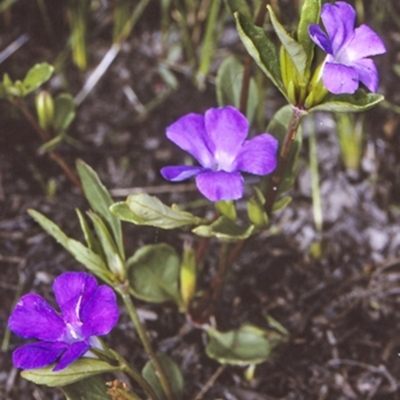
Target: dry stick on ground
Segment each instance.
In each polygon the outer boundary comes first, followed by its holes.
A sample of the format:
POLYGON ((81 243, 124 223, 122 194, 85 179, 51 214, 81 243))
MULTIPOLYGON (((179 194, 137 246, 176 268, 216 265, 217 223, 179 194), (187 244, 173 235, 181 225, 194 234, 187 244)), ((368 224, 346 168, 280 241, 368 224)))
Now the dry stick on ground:
POLYGON ((200 391, 193 399, 194 400, 201 400, 205 394, 212 386, 225 369, 227 365, 223 363, 209 379, 205 384, 200 391))

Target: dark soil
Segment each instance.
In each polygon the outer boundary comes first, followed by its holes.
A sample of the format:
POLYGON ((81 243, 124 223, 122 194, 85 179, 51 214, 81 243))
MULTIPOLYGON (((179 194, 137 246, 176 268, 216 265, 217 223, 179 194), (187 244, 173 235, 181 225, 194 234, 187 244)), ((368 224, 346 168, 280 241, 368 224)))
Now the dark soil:
MULTIPOLYGON (((333 116, 319 113, 316 120, 324 226, 321 234, 315 230, 313 221, 307 133, 305 128, 304 149, 291 204, 272 221, 273 229, 248 242, 232 267, 216 315, 219 329, 230 329, 246 321, 265 326, 265 313, 270 314, 290 332, 290 341, 277 350, 272 360, 257 367, 254 380, 247 383, 240 367, 227 367, 208 391, 204 399, 249 400, 306 399, 400 399, 400 209, 400 156, 399 115, 383 106, 379 106, 364 116, 365 144, 361 170, 358 174, 347 173, 341 160, 333 116), (309 249, 320 241, 323 255, 315 259, 309 249)), ((160 45, 159 12, 153 1, 105 75, 80 106, 69 134, 81 143, 79 148, 64 144, 58 151, 72 167, 78 157, 92 166, 117 199, 126 196, 120 189, 166 187, 160 198, 167 203, 185 204, 200 197, 188 184, 186 191, 178 192, 161 178, 158 171, 164 165, 182 162, 184 155, 165 139, 165 126, 188 112, 202 112, 216 104, 212 81, 202 93, 193 85, 185 62, 178 58, 174 72, 180 86, 147 114, 139 114, 138 107, 130 102, 126 94, 131 89, 144 105, 168 89, 158 73, 158 67, 166 55, 160 45)), ((7 321, 14 303, 22 294, 34 291, 52 301, 51 283, 63 271, 83 269, 68 254, 35 224, 25 211, 30 208, 38 210, 59 224, 69 235, 82 239, 74 208, 88 208, 82 194, 47 156, 38 154, 40 143, 34 131, 18 112, 4 101, 0 101, 0 259, 2 277, 0 281, 0 333, 4 348, 0 355, 0 399, 63 399, 61 390, 35 386, 21 378, 11 362, 11 352, 24 341, 7 331, 7 321), (46 189, 52 182, 57 188, 50 198, 46 189)), ((185 379, 185 399, 192 399, 218 369, 220 364, 207 358, 204 351, 204 332, 187 325, 186 318, 172 305, 155 306, 138 303, 156 348, 167 353, 181 366, 185 379)), ((26 32, 30 38, 26 44, 0 65, 0 77, 6 71, 13 79, 21 78, 36 61, 54 63, 69 38, 64 8, 47 3, 57 37, 46 36, 36 2, 21 0, 12 7, 10 26, 1 28, 0 51, 26 32)), ((392 13, 386 12, 381 20, 374 14, 373 3, 366 2, 366 21, 382 34, 388 50, 387 55, 377 58, 381 79, 380 91, 392 105, 400 103, 399 84, 400 14, 396 0, 386 0, 393 5, 392 13)), ((120 322, 109 338, 109 344, 141 369, 146 359, 126 312, 123 308, 120 322)), ((94 69, 110 46, 111 15, 105 1, 93 15, 90 36, 90 65, 94 69)), ((180 251, 184 235, 124 224, 127 254, 146 244, 166 241, 180 251)), ((80 90, 88 76, 78 71, 68 59, 47 86, 53 92, 69 90, 75 96, 80 90)), ((205 260, 201 285, 204 289, 215 274, 217 244, 212 242, 205 260)), ((244 52, 229 23, 219 47, 225 50, 244 52)), ((271 91, 266 104, 268 118, 283 104, 278 92, 271 91)), ((291 1, 280 1, 282 7, 291 7, 291 1)))

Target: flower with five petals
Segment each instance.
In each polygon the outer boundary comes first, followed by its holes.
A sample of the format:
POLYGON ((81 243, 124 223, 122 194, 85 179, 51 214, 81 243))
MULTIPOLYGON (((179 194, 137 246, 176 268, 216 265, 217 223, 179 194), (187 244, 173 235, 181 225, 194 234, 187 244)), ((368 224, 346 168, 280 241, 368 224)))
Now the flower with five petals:
POLYGON ((326 30, 327 34, 317 25, 313 24, 309 26, 310 37, 317 45, 327 53, 322 72, 322 78, 325 86, 332 94, 340 94, 345 93, 352 94, 359 88, 359 82, 363 83, 371 92, 376 92, 378 85, 378 74, 374 61, 367 57, 387 52, 379 36, 370 28, 364 24, 354 29, 356 13, 353 7, 345 2, 339 1, 334 4, 327 3, 322 7, 321 18, 326 30))
POLYGON ((266 133, 258 135, 249 140, 245 140, 248 134, 249 126, 247 119, 236 109, 230 106, 220 108, 212 108, 206 111, 205 116, 192 113, 182 117, 167 128, 167 137, 178 146, 189 153, 199 162, 202 166, 171 166, 162 168, 161 173, 164 178, 171 181, 182 181, 195 176, 197 188, 209 201, 235 200, 242 197, 244 181, 240 171, 258 175, 265 175, 271 173, 276 167, 276 155, 278 147, 278 141, 271 135, 266 133))
POLYGON ((26 294, 18 302, 9 319, 9 329, 25 339, 38 339, 39 341, 26 344, 16 349, 13 353, 13 362, 16 367, 24 369, 43 368, 57 361, 53 371, 62 370, 82 356, 92 347, 96 346, 98 341, 96 336, 108 334, 118 321, 119 313, 115 295, 112 289, 105 285, 98 286, 95 278, 88 274, 76 272, 67 272, 55 279, 53 286, 56 299, 61 311, 60 316, 47 301, 37 294, 26 294))

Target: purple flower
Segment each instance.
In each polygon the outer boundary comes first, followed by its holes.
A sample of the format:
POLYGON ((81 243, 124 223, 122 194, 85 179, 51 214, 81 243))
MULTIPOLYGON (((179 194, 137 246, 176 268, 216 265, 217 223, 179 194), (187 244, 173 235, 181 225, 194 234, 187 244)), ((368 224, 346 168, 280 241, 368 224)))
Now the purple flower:
POLYGON ((355 29, 354 28, 356 14, 354 9, 348 3, 339 1, 334 4, 325 4, 322 9, 321 18, 326 29, 327 35, 323 32, 319 26, 314 24, 309 26, 310 39, 327 53, 323 70, 322 77, 324 85, 330 92, 335 94, 348 93, 352 94, 358 89, 360 80, 371 92, 376 92, 378 85, 378 73, 375 65, 373 61, 367 57, 385 53, 386 49, 382 41, 376 33, 366 25, 362 25, 355 29))
POLYGON ((261 134, 250 140, 245 140, 248 134, 249 126, 247 119, 236 109, 231 106, 220 108, 212 108, 206 111, 204 116, 192 113, 184 116, 167 128, 167 137, 178 146, 192 155, 202 166, 170 166, 162 169, 161 173, 164 178, 173 181, 181 181, 196 176, 196 184, 200 192, 211 201, 232 200, 241 198, 243 194, 243 178, 239 170, 257 175, 265 175, 271 173, 276 168, 276 155, 278 147, 278 141, 269 134, 261 134))
POLYGON ((54 281, 53 288, 57 302, 61 311, 61 316, 41 296, 34 294, 27 294, 20 299, 10 317, 9 322, 9 327, 14 333, 27 339, 36 338, 38 342, 29 343, 18 348, 13 352, 13 362, 16 367, 24 369, 42 368, 57 361, 54 371, 62 370, 82 356, 97 343, 95 335, 104 335, 110 332, 117 322, 119 313, 114 292, 106 285, 98 286, 94 277, 85 273, 70 272, 62 274, 54 281))

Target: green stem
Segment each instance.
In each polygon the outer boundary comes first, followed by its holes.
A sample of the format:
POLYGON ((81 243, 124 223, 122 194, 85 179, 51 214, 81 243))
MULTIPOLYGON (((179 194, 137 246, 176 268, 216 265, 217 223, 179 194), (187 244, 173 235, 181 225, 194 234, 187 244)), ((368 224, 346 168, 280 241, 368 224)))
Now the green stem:
POLYGON ((308 118, 310 124, 309 135, 309 153, 312 189, 313 213, 315 226, 318 232, 322 231, 323 218, 319 185, 318 161, 317 154, 317 147, 315 129, 315 121, 313 115, 308 118))
POLYGON ((200 59, 200 65, 197 74, 197 79, 199 87, 203 90, 206 76, 209 70, 211 60, 214 48, 215 48, 216 42, 215 26, 216 24, 221 2, 220 0, 213 0, 209 9, 208 10, 208 17, 207 21, 205 34, 202 46, 201 54, 200 59))
POLYGON ((217 275, 214 281, 213 302, 215 305, 218 300, 222 291, 223 285, 225 280, 225 276, 228 268, 227 269, 228 264, 227 262, 228 246, 229 248, 228 242, 222 242, 221 245, 219 262, 218 271, 217 275))
POLYGON ((189 32, 187 21, 187 15, 181 6, 180 1, 178 0, 173 0, 177 13, 177 18, 176 18, 180 31, 181 29, 183 47, 186 53, 189 63, 193 67, 196 63, 196 59, 192 43, 189 32))
POLYGON ((279 186, 283 177, 286 167, 287 161, 291 147, 295 139, 298 128, 300 124, 301 118, 304 113, 302 110, 294 106, 292 115, 283 143, 278 160, 278 164, 273 174, 270 182, 265 196, 266 200, 264 208, 269 217, 271 215, 274 203, 278 193, 279 186))
POLYGON ((150 341, 147 333, 140 321, 137 311, 129 294, 127 291, 129 289, 120 289, 119 291, 133 323, 134 323, 137 332, 146 352, 148 355, 153 365, 162 387, 168 400, 174 400, 174 396, 171 388, 167 378, 150 343, 150 341))
POLYGON ((217 274, 212 283, 212 285, 203 295, 199 301, 195 308, 191 309, 190 313, 193 321, 202 324, 208 321, 209 317, 214 314, 216 306, 222 291, 223 285, 225 278, 226 272, 229 266, 227 258, 228 250, 228 242, 222 242, 221 246, 218 270, 217 274))

